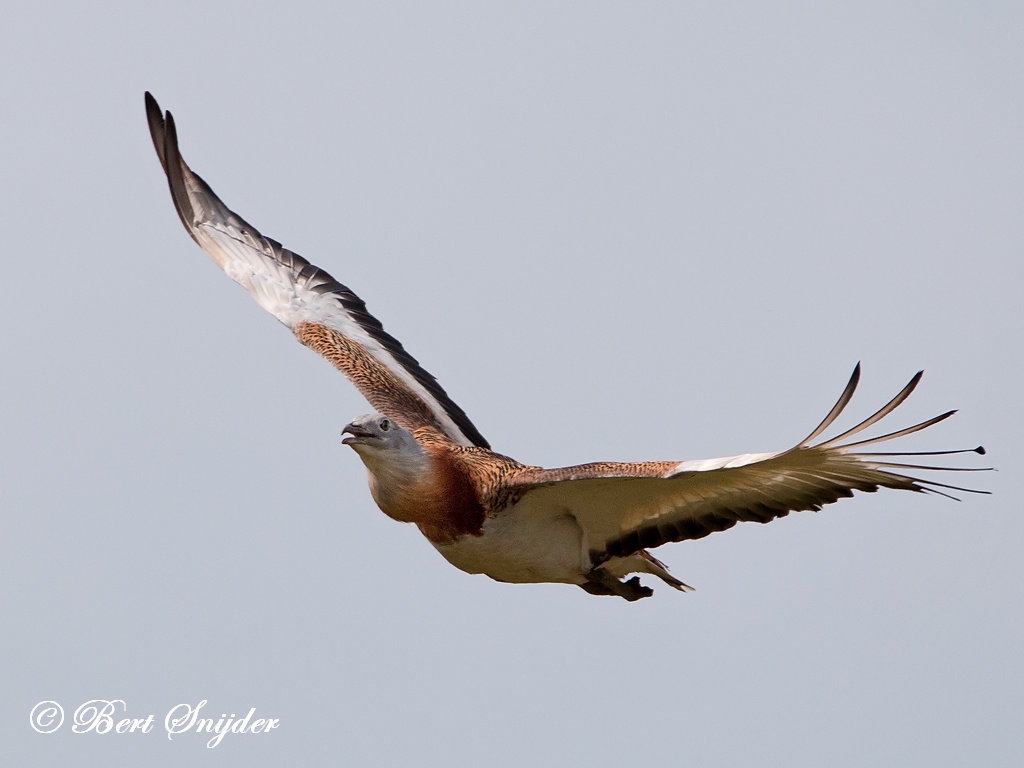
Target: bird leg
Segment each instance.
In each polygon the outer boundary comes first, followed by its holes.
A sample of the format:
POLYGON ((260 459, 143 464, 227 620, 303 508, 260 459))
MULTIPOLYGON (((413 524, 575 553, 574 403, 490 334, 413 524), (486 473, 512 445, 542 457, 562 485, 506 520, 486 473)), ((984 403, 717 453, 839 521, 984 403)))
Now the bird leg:
POLYGON ((589 580, 579 586, 589 593, 596 595, 617 595, 631 602, 653 595, 653 589, 641 585, 638 577, 634 577, 626 581, 619 581, 615 576, 601 568, 594 568, 587 575, 589 580))

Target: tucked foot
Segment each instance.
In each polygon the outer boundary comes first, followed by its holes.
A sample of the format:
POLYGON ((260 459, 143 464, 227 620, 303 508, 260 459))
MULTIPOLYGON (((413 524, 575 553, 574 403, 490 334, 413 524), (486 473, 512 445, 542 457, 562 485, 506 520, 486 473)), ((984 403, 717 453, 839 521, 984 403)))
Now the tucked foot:
POLYGON ((602 569, 598 568, 593 570, 588 574, 589 580, 580 586, 590 594, 599 595, 617 595, 631 602, 653 595, 653 590, 642 585, 638 577, 634 577, 626 581, 619 581, 615 576, 602 569))

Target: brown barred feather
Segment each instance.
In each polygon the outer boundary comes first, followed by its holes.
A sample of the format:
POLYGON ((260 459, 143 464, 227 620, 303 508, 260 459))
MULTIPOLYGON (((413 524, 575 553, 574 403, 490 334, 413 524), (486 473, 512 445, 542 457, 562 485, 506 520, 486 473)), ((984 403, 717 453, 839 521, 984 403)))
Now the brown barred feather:
POLYGON ((300 342, 324 358, 348 378, 375 410, 392 418, 401 426, 411 431, 427 426, 441 430, 441 426, 425 403, 395 377, 391 371, 366 351, 364 347, 352 341, 336 330, 315 323, 305 322, 295 326, 294 334, 300 342))

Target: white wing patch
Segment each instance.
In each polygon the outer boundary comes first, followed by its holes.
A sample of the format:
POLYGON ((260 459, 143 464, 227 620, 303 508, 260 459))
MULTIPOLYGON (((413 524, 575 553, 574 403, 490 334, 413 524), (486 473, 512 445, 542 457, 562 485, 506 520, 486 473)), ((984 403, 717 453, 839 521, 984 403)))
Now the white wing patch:
POLYGON ((728 457, 710 459, 682 461, 671 471, 664 476, 668 478, 687 472, 704 472, 722 469, 735 468, 764 461, 779 456, 779 452, 773 453, 751 453, 728 457))

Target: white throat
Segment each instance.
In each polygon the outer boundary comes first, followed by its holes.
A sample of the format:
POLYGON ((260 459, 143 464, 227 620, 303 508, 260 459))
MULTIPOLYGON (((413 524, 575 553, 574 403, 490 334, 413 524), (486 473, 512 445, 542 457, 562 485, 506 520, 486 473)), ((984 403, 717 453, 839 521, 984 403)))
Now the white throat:
POLYGON ((394 447, 380 448, 363 445, 353 445, 367 469, 370 489, 374 500, 383 511, 393 517, 392 511, 401 506, 402 497, 413 491, 429 470, 430 456, 418 443, 412 441, 394 447))

